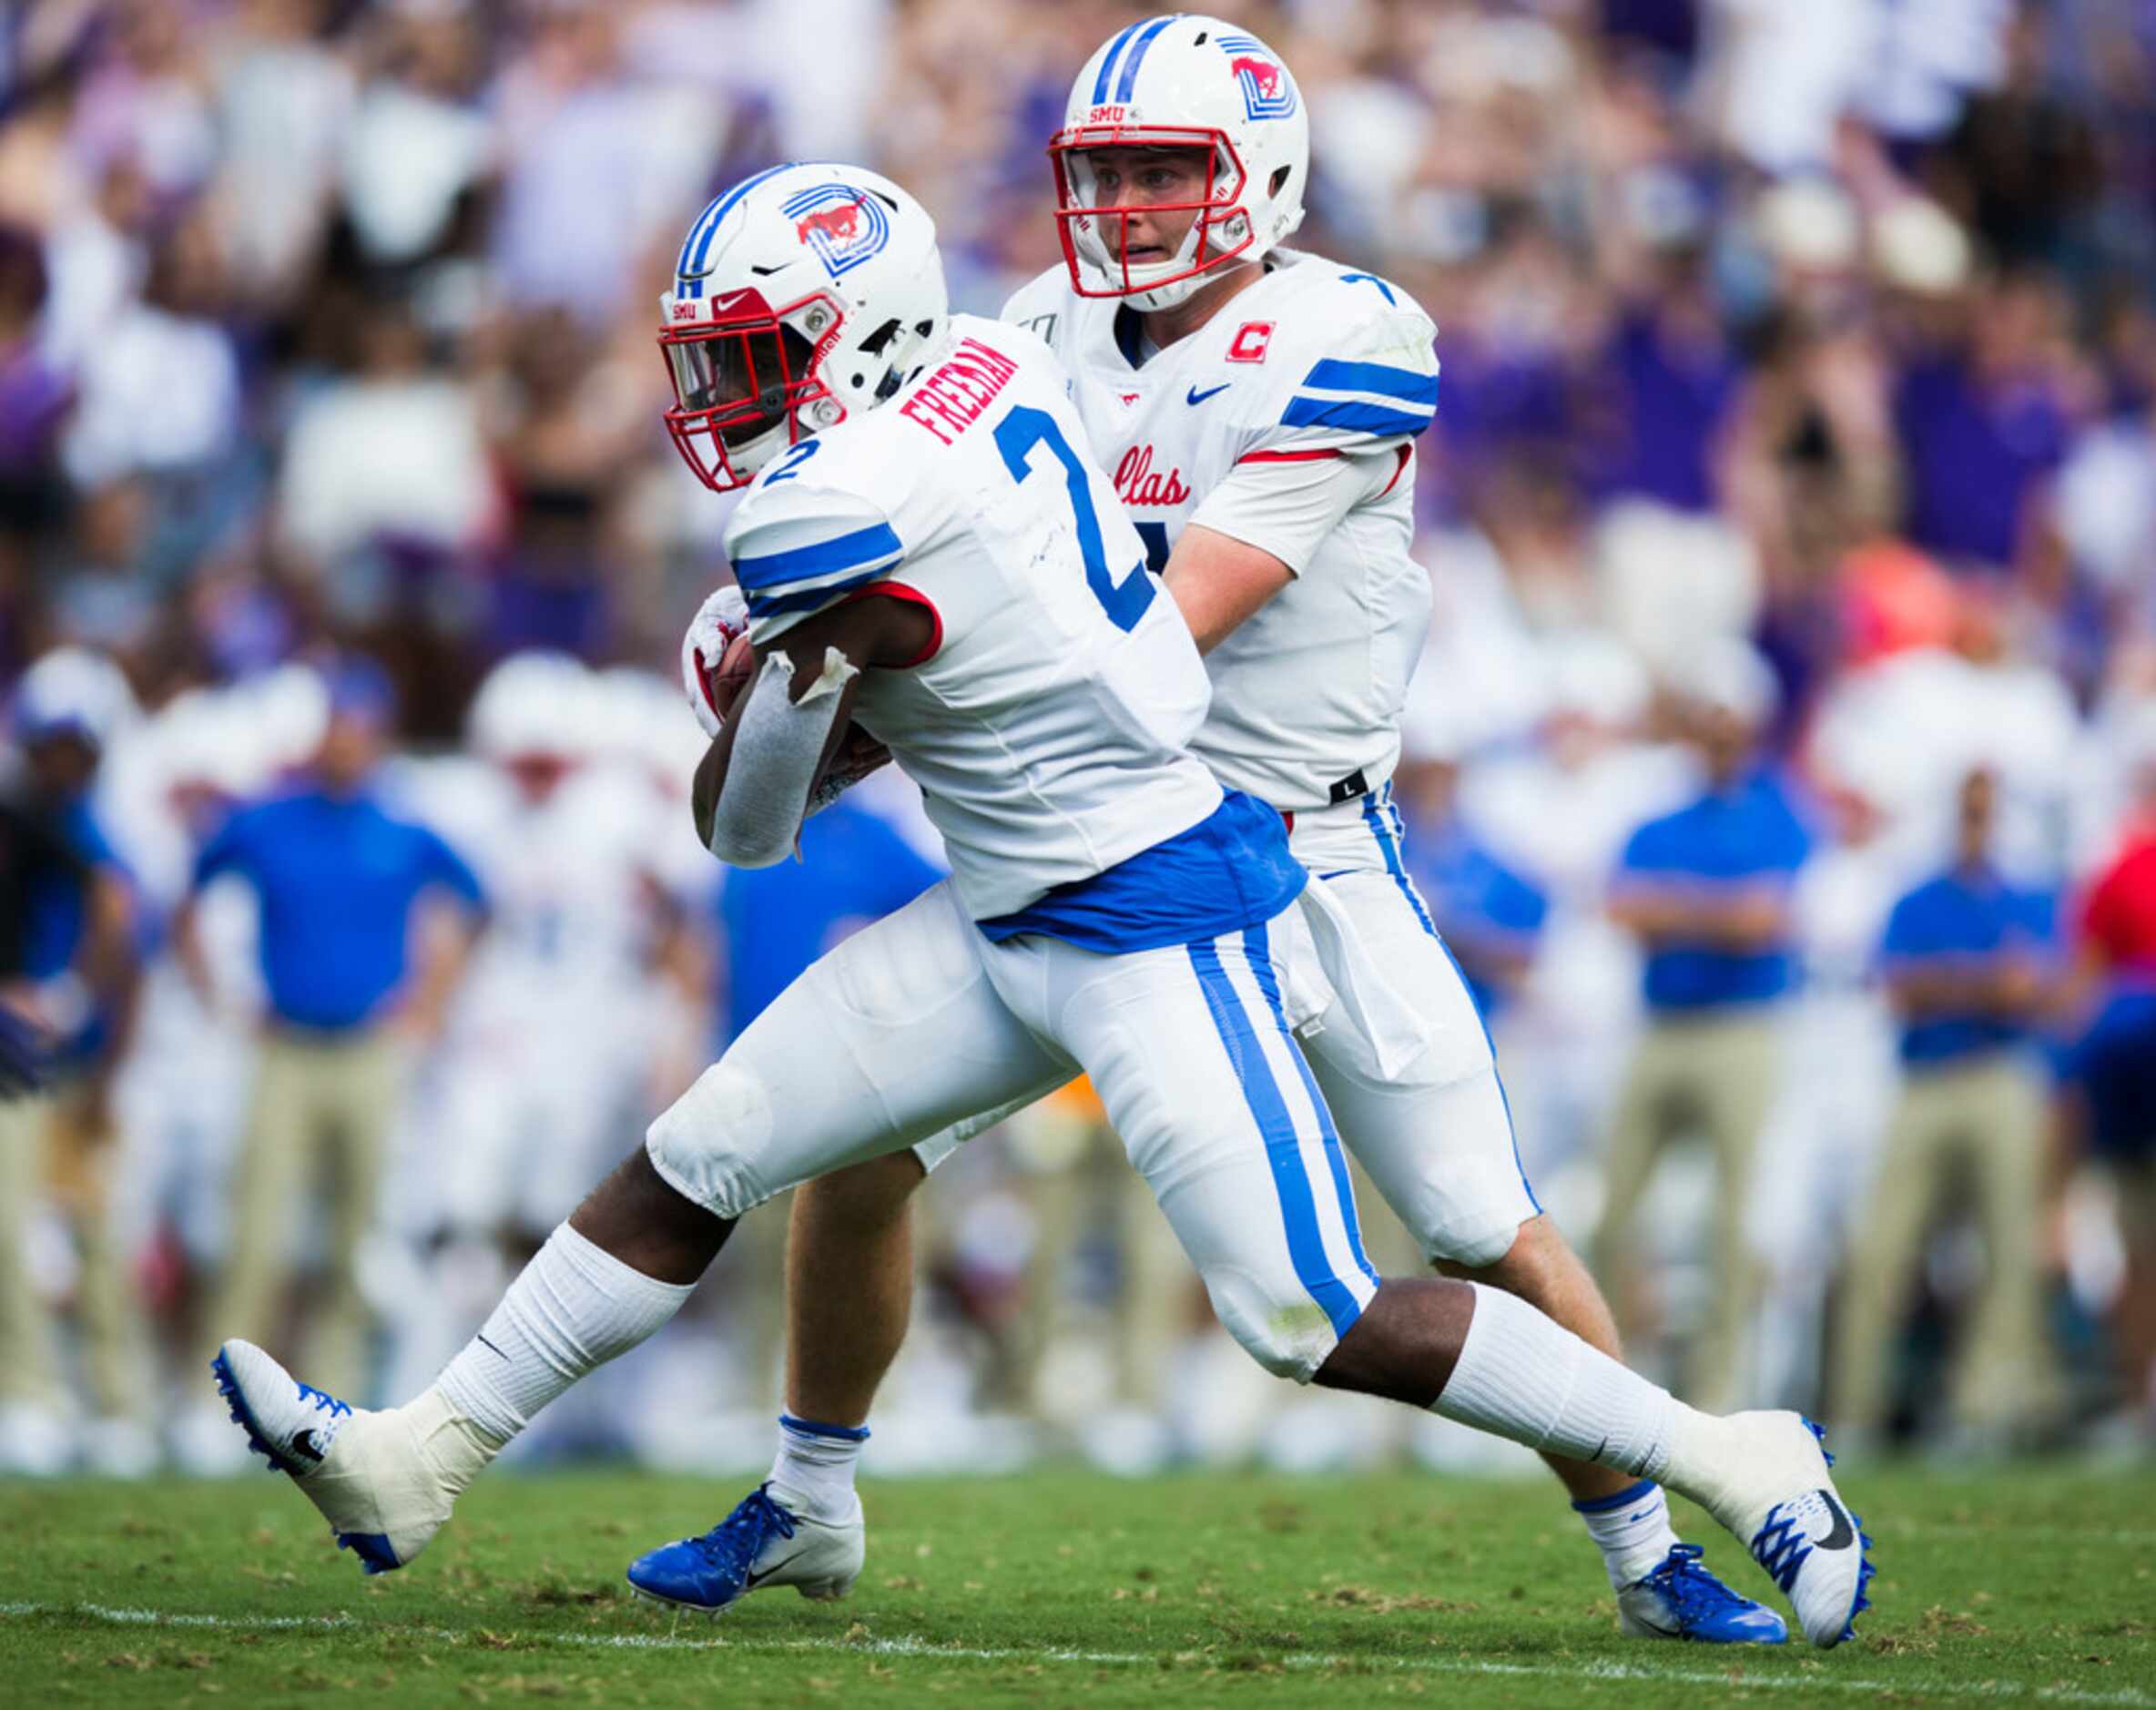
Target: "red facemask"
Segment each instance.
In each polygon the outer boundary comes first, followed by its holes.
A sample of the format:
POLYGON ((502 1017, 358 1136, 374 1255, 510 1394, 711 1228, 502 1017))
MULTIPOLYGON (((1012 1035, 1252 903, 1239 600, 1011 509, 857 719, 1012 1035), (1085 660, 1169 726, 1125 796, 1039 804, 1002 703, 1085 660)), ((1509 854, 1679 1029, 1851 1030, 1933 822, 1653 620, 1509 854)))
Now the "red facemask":
POLYGON ((1059 198, 1055 219, 1073 290, 1082 298, 1123 297, 1192 278, 1234 259, 1255 241, 1255 226, 1241 203, 1248 178, 1230 141, 1218 130, 1192 127, 1087 125, 1059 131, 1047 147, 1059 198), (1093 178, 1084 158, 1089 151, 1106 148, 1203 149, 1206 155, 1205 190, 1202 199, 1101 207, 1093 202, 1093 178), (1128 257, 1130 217, 1192 214, 1199 239, 1191 263, 1175 273, 1134 281, 1128 257), (1112 285, 1105 290, 1090 287, 1082 267, 1079 239, 1097 238, 1096 254, 1086 257, 1109 271, 1112 285), (1225 229, 1241 218, 1240 237, 1231 237, 1225 229))
POLYGON ((836 341, 844 316, 830 300, 808 298, 778 310, 768 308, 758 292, 733 292, 726 313, 717 320, 661 329, 657 340, 666 357, 676 402, 663 416, 676 448, 704 484, 715 491, 730 491, 748 484, 757 471, 737 469, 734 454, 783 425, 788 446, 802 438, 801 406, 829 398, 842 420, 845 412, 820 375, 821 361, 836 341), (783 321, 812 300, 822 300, 830 311, 830 325, 816 346, 783 321))

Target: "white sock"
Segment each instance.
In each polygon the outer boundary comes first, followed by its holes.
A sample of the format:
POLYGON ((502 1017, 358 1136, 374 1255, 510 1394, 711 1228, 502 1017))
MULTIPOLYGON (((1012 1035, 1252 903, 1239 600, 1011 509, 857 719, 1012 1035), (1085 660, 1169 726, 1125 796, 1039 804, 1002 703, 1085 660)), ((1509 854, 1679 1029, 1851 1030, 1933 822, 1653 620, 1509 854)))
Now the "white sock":
POLYGON ((1641 1579, 1659 1565, 1678 1542, 1670 1521, 1666 1494, 1660 1485, 1644 1480, 1607 1498, 1572 1504, 1602 1552, 1612 1589, 1621 1590, 1641 1579))
POLYGON ((849 1520, 859 1505, 853 1483, 861 1450, 870 1433, 866 1427, 842 1427, 802 1420, 783 1413, 779 1418, 778 1448, 768 1479, 776 1499, 794 1512, 817 1520, 834 1522, 849 1520))
POLYGON ((520 1432, 538 1410, 593 1369, 643 1342, 675 1316, 695 1286, 666 1284, 644 1275, 605 1251, 564 1223, 516 1277, 478 1335, 445 1367, 435 1385, 456 1412, 473 1422, 500 1446, 520 1432))
POLYGON ((1470 1284, 1476 1293, 1473 1316, 1452 1374, 1430 1410, 1533 1449, 1622 1469, 1644 1479, 1661 1481, 1670 1461, 1672 1434, 1684 1408, 1672 1395, 1606 1356, 1514 1296, 1485 1285, 1470 1284))

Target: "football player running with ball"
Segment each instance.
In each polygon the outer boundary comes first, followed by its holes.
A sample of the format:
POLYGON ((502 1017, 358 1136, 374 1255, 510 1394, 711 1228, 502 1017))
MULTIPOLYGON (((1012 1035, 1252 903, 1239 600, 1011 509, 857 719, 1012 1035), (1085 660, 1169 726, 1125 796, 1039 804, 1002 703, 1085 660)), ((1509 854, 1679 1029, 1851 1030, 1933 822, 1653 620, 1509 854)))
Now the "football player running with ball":
MULTIPOLYGON (((1522 1172, 1486 1030, 1401 861, 1401 821, 1389 799, 1402 700, 1429 620, 1429 583, 1412 555, 1412 441, 1431 421, 1439 389, 1431 322, 1397 285, 1279 244, 1300 224, 1308 155, 1307 118, 1292 76, 1261 41, 1217 19, 1186 15, 1133 25, 1103 46, 1080 70, 1051 154, 1065 261, 1016 293, 1003 317, 1039 334, 1063 361, 1087 438, 1198 643, 1214 685, 1210 712, 1190 745, 1223 783, 1279 810, 1299 863, 1345 912, 1387 982, 1413 1012, 1408 1061, 1389 1063, 1348 992, 1321 1008, 1300 1042, 1340 1136, 1439 1270, 1507 1290, 1614 1358, 1619 1338, 1596 1284, 1536 1201, 1522 1172)), ((752 1587, 851 1582, 864 1557, 863 1521, 852 1483, 872 1396, 904 1337, 912 1288, 906 1198, 975 1125, 811 1186, 793 1210, 788 1405, 770 1479, 709 1537, 639 1560, 629 1574, 641 1590, 696 1607, 719 1608, 752 1587)), ((1673 1531, 1663 1491, 1622 1470, 1551 1451, 1547 1457, 1602 1553, 1625 1634, 1729 1643, 1780 1643, 1782 1618, 1724 1587, 1673 1531)), ((1855 1593, 1806 1631, 1839 1638, 1855 1593)), ((1838 1517, 1822 1510, 1818 1535, 1839 1541, 1838 1517)))
MULTIPOLYGON (((820 164, 773 168, 716 199, 684 243, 662 336, 679 396, 667 423, 690 463, 714 488, 749 487, 727 530, 755 664, 697 773, 696 816, 706 846, 729 863, 766 866, 790 853, 805 808, 852 775, 829 767, 856 717, 920 785, 951 859, 952 879, 832 950, 765 1010, 555 1232, 432 1386, 402 1408, 361 1410, 298 1380, 259 1347, 230 1341, 214 1362, 236 1420, 374 1573, 410 1563, 448 1519, 456 1497, 552 1398, 669 1321, 749 1208, 818 1175, 902 1150, 1077 1073, 1087 1074, 1234 1336, 1273 1372, 1392 1399, 1690 1493, 1741 1537, 1779 1540, 1768 1562, 1825 1644, 1837 1639, 1862 1591, 1861 1553, 1813 1435, 1793 1413, 1713 1418, 1684 1406, 1510 1295, 1449 1277, 1380 1281, 1366 1266, 1329 1115, 1290 1030, 1290 995, 1320 983, 1354 992, 1373 1038, 1404 1032, 1341 904, 1293 858, 1279 813, 1219 780, 1189 749, 1209 700, 1200 655, 1096 463, 1053 354, 1024 329, 948 313, 931 221, 907 194, 870 171, 820 164)), ((837 1595, 851 1577, 838 1568, 801 1590, 837 1595)))

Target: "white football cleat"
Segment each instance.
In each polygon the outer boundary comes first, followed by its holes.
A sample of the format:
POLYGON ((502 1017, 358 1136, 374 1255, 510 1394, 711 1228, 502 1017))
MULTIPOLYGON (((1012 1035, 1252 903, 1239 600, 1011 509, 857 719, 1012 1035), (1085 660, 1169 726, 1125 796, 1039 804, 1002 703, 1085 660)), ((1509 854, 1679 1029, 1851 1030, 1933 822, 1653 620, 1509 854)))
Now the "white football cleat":
POLYGON ((249 1448, 269 1459, 271 1470, 286 1472, 328 1521, 341 1548, 353 1550, 369 1575, 392 1571, 416 1558, 449 1518, 457 1490, 444 1476, 427 1445, 442 1430, 459 1430, 462 1424, 432 1389, 409 1407, 384 1411, 359 1410, 293 1378, 279 1362, 251 1343, 237 1339, 225 1343, 211 1365, 220 1391, 230 1405, 231 1418, 247 1430, 249 1448))
POLYGON ((829 1601, 845 1597, 859 1575, 865 1557, 865 1522, 857 1500, 849 1517, 837 1521, 813 1519, 775 1497, 768 1482, 748 1494, 719 1525, 702 1536, 677 1541, 640 1556, 627 1570, 628 1583, 638 1595, 673 1606, 718 1615, 751 1591, 791 1584, 810 1600, 829 1601))
POLYGON ((1871 1542, 1835 1489, 1820 1429, 1794 1411, 1754 1411, 1712 1420, 1687 1458, 1683 1492, 1701 1503, 1744 1544, 1789 1599, 1806 1639, 1819 1648, 1831 1648, 1854 1635, 1853 1620, 1870 1605, 1866 1589, 1876 1570, 1867 1556, 1871 1542))

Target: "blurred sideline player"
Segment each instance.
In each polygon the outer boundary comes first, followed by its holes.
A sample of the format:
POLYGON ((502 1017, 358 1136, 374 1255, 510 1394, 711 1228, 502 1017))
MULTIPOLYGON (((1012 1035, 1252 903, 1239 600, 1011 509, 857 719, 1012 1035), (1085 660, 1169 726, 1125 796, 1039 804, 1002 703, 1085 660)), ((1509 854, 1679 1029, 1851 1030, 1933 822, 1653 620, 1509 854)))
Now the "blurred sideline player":
POLYGON ((509 657, 483 681, 467 718, 467 746, 478 762, 441 766, 415 790, 412 804, 473 866, 492 911, 451 1004, 437 1060, 446 1075, 416 1125, 422 1142, 412 1167, 429 1179, 412 1196, 434 1220, 419 1233, 434 1252, 434 1308, 411 1317, 400 1360, 433 1371, 499 1296, 507 1264, 527 1259, 645 1117, 649 1033, 641 1024, 657 982, 679 1003, 700 1009, 706 962, 659 860, 668 842, 655 821, 660 801, 627 768, 593 762, 604 687, 579 659, 536 650, 509 657))
POLYGON ((108 1227, 106 1169, 112 1133, 108 1094, 112 1066, 124 1045, 140 967, 133 888, 93 814, 89 795, 112 728, 132 709, 132 697, 117 667, 98 657, 70 648, 45 656, 24 675, 11 714, 25 768, 0 815, 0 870, 5 871, 5 942, 0 944, 0 1053, 7 1057, 9 1098, 0 1105, 0 1471, 57 1473, 80 1454, 98 1471, 138 1475, 156 1457, 127 1381, 141 1350, 130 1345, 127 1282, 108 1227), (55 1189, 75 1231, 79 1261, 77 1297, 85 1367, 99 1417, 80 1434, 69 1426, 53 1324, 29 1269, 25 1244, 34 1208, 55 1189), (25 1073, 34 1060, 40 1084, 33 1090, 25 1073))
MULTIPOLYGON (((1405 867, 1390 777, 1401 749, 1398 720, 1430 616, 1428 575, 1413 556, 1412 441, 1431 421, 1438 392, 1433 325, 1413 301, 1385 280, 1278 246, 1301 222, 1308 126, 1293 77, 1264 44, 1219 19, 1185 15, 1129 25, 1093 54, 1074 80, 1063 128, 1051 143, 1065 262, 1016 293, 1003 317, 1041 335, 1072 372, 1071 401, 1208 664, 1215 697, 1192 748, 1224 783, 1279 810, 1297 860, 1345 908, 1415 1013, 1421 1052, 1398 1076, 1388 1075, 1348 1003, 1335 1003, 1302 1036, 1343 1140, 1435 1266, 1509 1289, 1614 1357, 1618 1333, 1592 1279, 1538 1204, 1522 1171, 1487 1030, 1405 867)), ((793 1212, 792 1371, 771 1483, 780 1507, 859 1569, 863 1527, 851 1480, 873 1394, 905 1334, 912 1288, 904 1199, 965 1135, 958 1133, 807 1189, 793 1212)), ((1777 1644, 1782 1621, 1727 1590, 1675 1536, 1661 1491, 1608 1468, 1551 1459, 1602 1553, 1628 1634, 1777 1644)), ((789 1576, 768 1563, 791 1548, 778 1532, 752 1537, 753 1497, 737 1583, 711 1583, 716 1603, 789 1576)))
MULTIPOLYGON (((229 1341, 213 1364, 239 1423, 374 1572, 408 1563, 447 1521, 456 1497, 548 1401, 673 1318, 746 1211, 815 1175, 900 1149, 1086 1073, 1238 1341, 1275 1374, 1405 1401, 1515 1440, 1670 1480, 1747 1542, 1822 1647, 1840 1643, 1865 1601, 1865 1552, 1812 1432, 1795 1415, 1701 1416, 1505 1292, 1447 1278, 1378 1280, 1363 1261, 1336 1134, 1290 1027, 1316 1012, 1312 962, 1357 996, 1378 1048, 1403 1058, 1417 1041, 1403 1005, 1382 990, 1342 908, 1294 860, 1278 814, 1218 781, 1188 750, 1209 691, 1189 630, 1151 579, 1047 348, 1022 329, 948 313, 931 221, 898 186, 862 169, 824 164, 771 168, 719 197, 688 234, 665 307, 676 444, 715 490, 748 486, 726 543, 748 605, 747 643, 717 657, 743 667, 696 776, 695 817, 706 847, 733 866, 767 866, 791 854, 804 812, 887 753, 920 786, 954 876, 829 952, 772 1003, 552 1237, 437 1382, 404 1408, 361 1411, 293 1378, 252 1343, 229 1341)), ((634 1583, 690 1601, 698 1564, 727 1546, 725 1528, 646 1557, 634 1583)), ((843 1593, 855 1569, 837 1562, 811 1594, 843 1593)))

